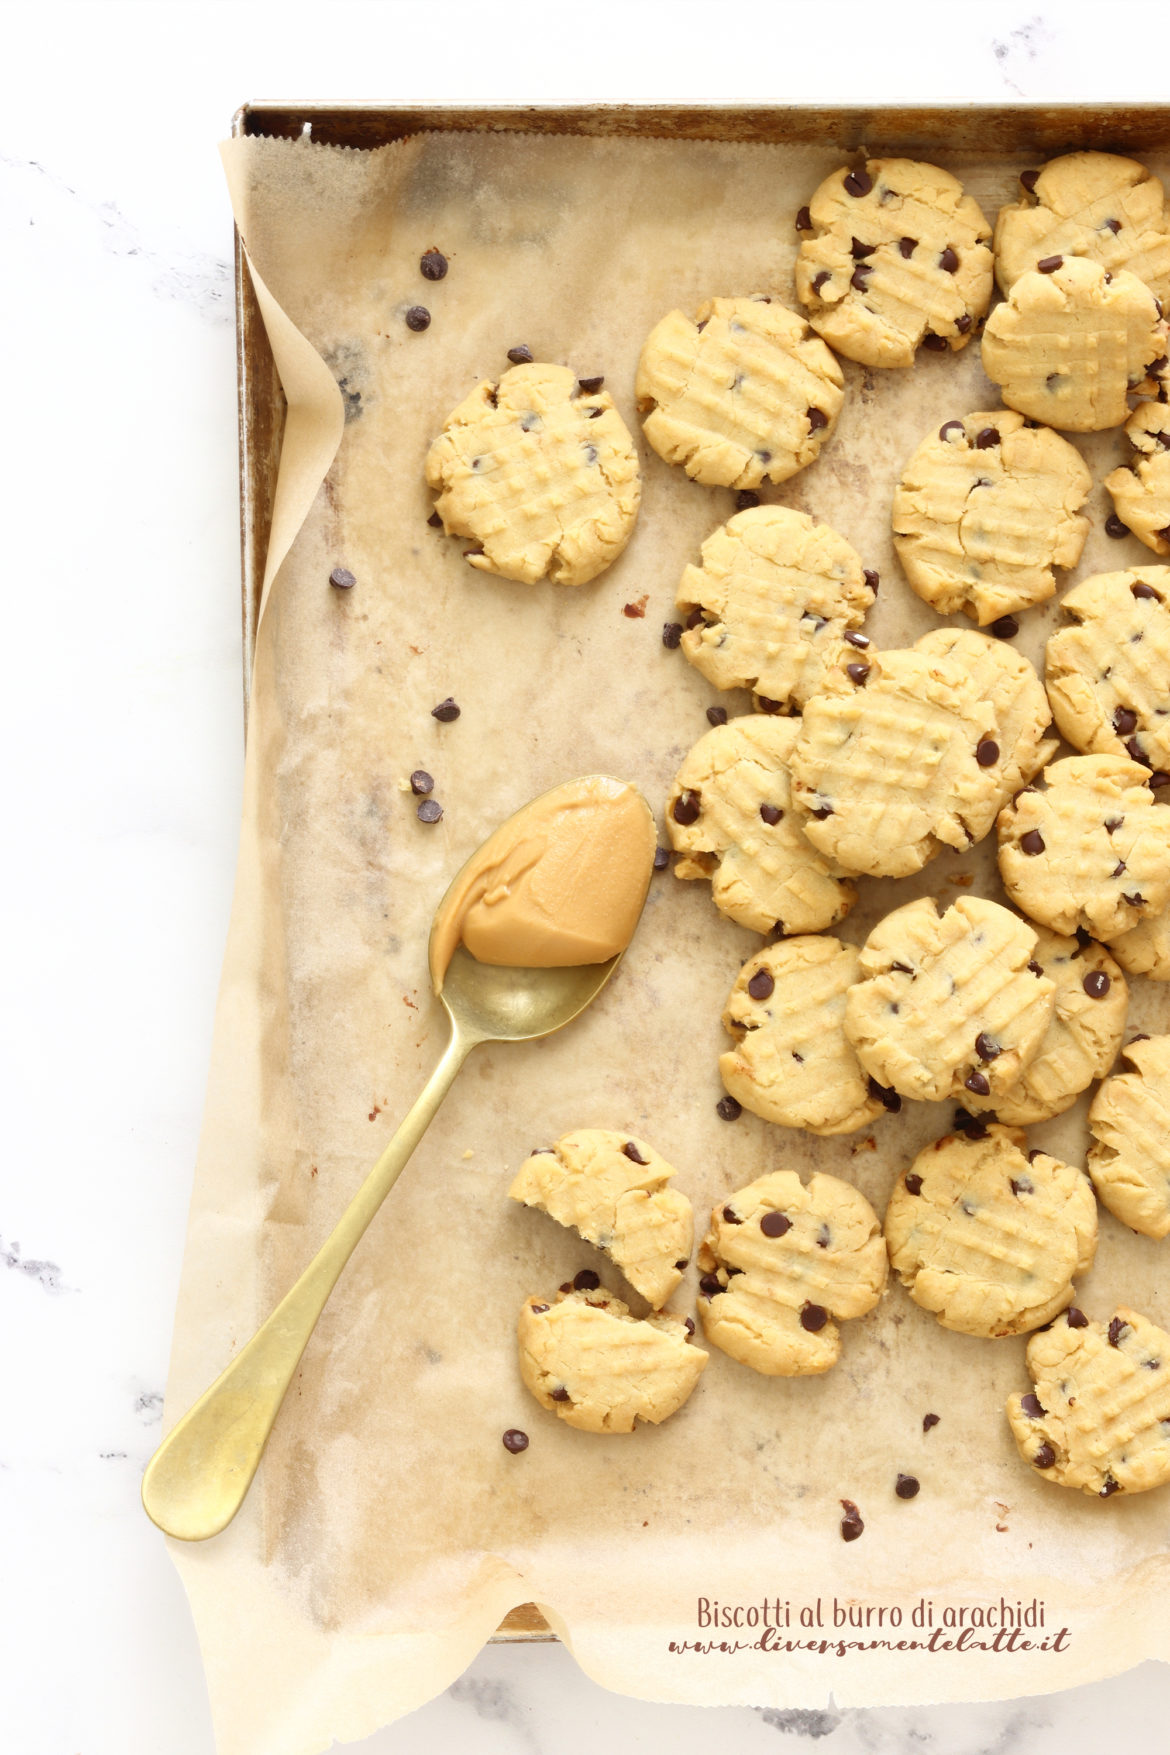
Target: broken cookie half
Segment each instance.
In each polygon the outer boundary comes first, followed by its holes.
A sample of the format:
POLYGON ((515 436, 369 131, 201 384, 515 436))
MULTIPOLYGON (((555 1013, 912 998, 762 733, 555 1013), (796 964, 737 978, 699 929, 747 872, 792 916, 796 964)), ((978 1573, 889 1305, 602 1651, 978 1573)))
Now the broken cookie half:
POLYGON ((530 1296, 521 1308, 518 1324, 519 1367, 524 1383, 541 1405, 578 1430, 600 1433, 629 1433, 638 1420, 658 1424, 685 1404, 707 1363, 708 1355, 690 1344, 694 1320, 662 1311, 637 1320, 620 1299, 600 1287, 559 1293, 553 1302, 530 1296))

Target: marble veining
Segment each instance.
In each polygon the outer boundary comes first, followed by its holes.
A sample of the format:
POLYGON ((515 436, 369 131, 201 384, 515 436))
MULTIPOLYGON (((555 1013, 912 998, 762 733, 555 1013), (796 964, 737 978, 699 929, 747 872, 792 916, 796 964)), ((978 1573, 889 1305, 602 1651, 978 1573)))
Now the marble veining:
POLYGON ((46 1293, 58 1295, 77 1290, 62 1282, 62 1269, 52 1261, 23 1257, 20 1242, 7 1243, 0 1235, 0 1265, 37 1282, 46 1293))

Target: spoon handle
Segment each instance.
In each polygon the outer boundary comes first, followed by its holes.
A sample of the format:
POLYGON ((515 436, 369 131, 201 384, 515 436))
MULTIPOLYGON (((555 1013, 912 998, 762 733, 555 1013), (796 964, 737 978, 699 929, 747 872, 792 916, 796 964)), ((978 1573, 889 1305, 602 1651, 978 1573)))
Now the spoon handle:
POLYGON ((167 1534, 191 1542, 217 1535, 234 1517, 245 1497, 287 1389, 318 1318, 347 1261, 429 1125, 476 1038, 454 1028, 446 1049, 424 1088, 320 1250, 261 1327, 163 1441, 147 1466, 142 1483, 142 1503, 151 1520, 167 1534))

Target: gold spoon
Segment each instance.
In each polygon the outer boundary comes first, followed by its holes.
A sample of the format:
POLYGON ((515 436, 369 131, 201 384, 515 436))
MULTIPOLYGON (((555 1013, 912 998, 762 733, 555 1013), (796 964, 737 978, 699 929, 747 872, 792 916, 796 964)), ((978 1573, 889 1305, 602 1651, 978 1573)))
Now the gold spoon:
MULTIPOLYGON (((163 1532, 194 1542, 216 1535, 232 1520, 245 1498, 285 1394, 319 1316, 349 1258, 425 1132, 470 1050, 484 1041, 526 1041, 545 1036, 573 1020, 602 991, 623 953, 597 964, 540 968, 503 967, 480 963, 459 944, 450 959, 439 996, 452 1026, 445 1051, 419 1096, 323 1246, 268 1319, 158 1447, 145 1471, 141 1497, 147 1514, 163 1532)), ((440 920, 447 898, 459 883, 466 865, 453 881, 434 918, 440 920)))

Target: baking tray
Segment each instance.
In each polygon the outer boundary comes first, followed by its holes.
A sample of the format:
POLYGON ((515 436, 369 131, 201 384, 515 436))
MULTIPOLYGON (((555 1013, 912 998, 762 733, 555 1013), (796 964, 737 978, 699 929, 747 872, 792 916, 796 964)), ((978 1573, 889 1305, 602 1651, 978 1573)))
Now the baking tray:
MULTIPOLYGON (((858 151, 929 159, 975 155, 1023 167, 1075 148, 1092 148, 1136 156, 1170 151, 1170 104, 1029 105, 706 106, 630 105, 456 107, 444 105, 259 101, 242 105, 232 119, 232 136, 306 137, 321 143, 369 150, 423 131, 497 131, 615 137, 680 138, 818 146, 849 158, 858 151)), ((264 568, 280 454, 286 404, 237 231, 235 241, 242 591, 243 678, 245 720, 264 568)), ((552 1641, 555 1637, 535 1605, 527 1603, 507 1615, 493 1640, 515 1642, 552 1641)))

